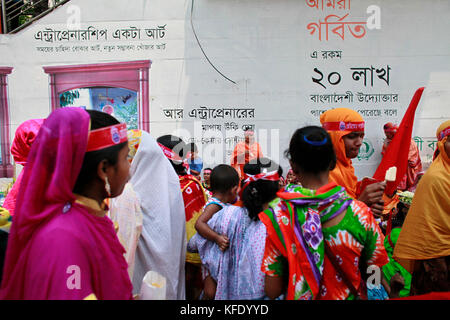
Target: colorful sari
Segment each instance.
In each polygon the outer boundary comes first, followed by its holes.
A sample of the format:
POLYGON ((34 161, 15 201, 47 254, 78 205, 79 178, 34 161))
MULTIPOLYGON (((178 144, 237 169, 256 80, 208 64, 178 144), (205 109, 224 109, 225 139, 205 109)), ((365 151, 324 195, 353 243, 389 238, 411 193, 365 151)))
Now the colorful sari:
MULTIPOLYGON (((191 175, 185 175, 183 176, 179 176, 180 181, 180 185, 182 192, 184 202, 186 219, 186 226, 187 242, 191 239, 193 235, 197 233, 195 228, 195 224, 198 218, 203 211, 203 209, 208 199, 204 190, 199 181, 191 175)), ((197 264, 201 264, 200 256, 196 253, 187 252, 186 257, 186 262, 197 264)))
POLYGON ((383 245, 383 236, 369 208, 362 203, 353 199, 346 193, 344 188, 333 183, 329 183, 316 191, 299 187, 291 188, 289 192, 278 192, 278 197, 270 205, 269 209, 260 214, 260 218, 267 228, 267 236, 262 271, 270 276, 281 277, 289 270, 289 279, 286 299, 303 300, 321 299, 336 300, 355 299, 329 260, 325 253, 325 242, 355 288, 364 296, 361 274, 359 268, 360 260, 368 266, 373 265, 381 267, 389 261, 383 245), (336 225, 324 229, 321 225, 344 212, 346 216, 336 225))
MULTIPOLYGON (((185 208, 186 230, 187 241, 189 241, 197 232, 195 228, 195 224, 198 218, 203 211, 203 209, 208 199, 208 197, 199 181, 191 175, 184 175, 179 177, 185 208)), ((186 252, 186 263, 185 267, 186 273, 186 300, 193 300, 198 299, 203 288, 201 261, 200 257, 198 253, 186 252)))
POLYGON ((132 299, 132 287, 127 271, 127 264, 123 256, 125 250, 119 242, 111 220, 106 216, 96 216, 106 214, 105 210, 94 200, 75 195, 72 191, 82 166, 88 143, 90 116, 84 109, 67 107, 55 110, 44 122, 29 154, 17 200, 16 212, 11 228, 0 295, 0 299, 29 299, 33 300, 52 299, 83 299, 93 293, 99 299, 132 299))

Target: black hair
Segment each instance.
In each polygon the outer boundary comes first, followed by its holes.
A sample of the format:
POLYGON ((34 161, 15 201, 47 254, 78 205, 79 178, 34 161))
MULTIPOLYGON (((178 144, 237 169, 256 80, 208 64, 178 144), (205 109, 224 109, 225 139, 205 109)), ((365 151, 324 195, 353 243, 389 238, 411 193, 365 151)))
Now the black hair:
MULTIPOLYGON (((107 160, 108 164, 114 166, 117 164, 119 151, 128 143, 124 142, 113 146, 99 150, 86 152, 84 157, 82 166, 73 190, 74 193, 82 194, 82 192, 87 185, 91 183, 94 178, 97 177, 97 168, 99 163, 104 160, 107 160)), ((90 117, 90 130, 93 130, 114 125, 121 123, 112 116, 103 112, 95 110, 86 110, 90 117)))
MULTIPOLYGON (((157 142, 170 149, 182 159, 184 159, 187 154, 187 146, 185 142, 179 137, 171 135, 164 135, 157 138, 157 142)), ((183 165, 183 163, 175 162, 171 160, 170 161, 175 170, 178 175, 187 175, 186 169, 183 165)))
POLYGON ((204 168, 203 171, 209 170, 212 171, 212 169, 208 167, 206 168, 204 168))
MULTIPOLYGON (((263 204, 271 201, 276 198, 276 194, 279 189, 279 181, 259 180, 248 183, 250 184, 242 191, 242 200, 249 213, 250 219, 256 221, 259 219, 258 215, 263 209, 263 204)), ((282 168, 275 162, 267 158, 259 158, 249 163, 245 164, 243 169, 245 174, 255 175, 259 174, 267 170, 267 172, 277 171, 279 176, 281 177, 283 173, 282 168)), ((242 180, 241 187, 246 183, 242 180)))
POLYGON ((193 142, 189 143, 187 146, 187 150, 191 152, 198 152, 198 149, 195 143, 193 142))
POLYGON ((219 192, 224 193, 228 191, 234 187, 239 185, 239 181, 240 181, 238 172, 231 166, 224 164, 220 164, 215 167, 212 171, 210 177, 210 190, 213 192, 219 192))
POLYGON ((291 139, 289 149, 285 151, 285 156, 299 167, 303 171, 316 174, 328 170, 334 170, 336 163, 336 156, 330 136, 322 127, 314 126, 307 126, 296 130, 291 139))
POLYGON ((401 227, 402 227, 403 224, 406 218, 407 213, 409 209, 409 207, 404 204, 405 203, 399 202, 397 205, 397 212, 392 218, 392 228, 401 227))

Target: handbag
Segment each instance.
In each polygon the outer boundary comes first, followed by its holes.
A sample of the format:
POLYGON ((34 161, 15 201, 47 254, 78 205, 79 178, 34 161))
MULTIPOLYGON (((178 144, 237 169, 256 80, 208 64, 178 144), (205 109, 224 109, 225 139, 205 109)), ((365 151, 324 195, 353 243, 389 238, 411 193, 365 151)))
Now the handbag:
MULTIPOLYGON (((326 254, 337 273, 338 273, 346 285, 350 290, 351 293, 355 296, 357 300, 367 300, 366 296, 360 294, 358 290, 356 289, 352 283, 347 277, 345 273, 341 268, 338 263, 335 256, 332 253, 326 241, 324 241, 325 254, 326 254)), ((365 287, 363 279, 361 277, 361 288, 365 290, 365 287)))

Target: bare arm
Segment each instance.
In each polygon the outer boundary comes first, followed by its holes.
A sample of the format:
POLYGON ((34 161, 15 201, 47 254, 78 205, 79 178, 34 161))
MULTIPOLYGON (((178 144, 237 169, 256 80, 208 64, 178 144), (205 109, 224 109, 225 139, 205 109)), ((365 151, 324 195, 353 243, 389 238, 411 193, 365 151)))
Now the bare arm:
MULTIPOLYGON (((389 286, 389 290, 390 291, 386 290, 388 293, 390 298, 399 298, 400 296, 400 291, 404 288, 405 284, 405 280, 404 279, 400 274, 401 273, 396 273, 391 279, 389 286)), ((386 287, 387 283, 387 281, 383 278, 386 283, 385 285, 382 281, 384 287, 386 287)))
POLYGON ((284 282, 283 277, 277 277, 266 275, 265 278, 265 294, 271 299, 275 299, 285 292, 284 288, 285 286, 284 282))
POLYGON ((374 183, 366 187, 359 197, 358 200, 364 203, 369 207, 370 207, 375 217, 381 217, 384 207, 384 203, 382 198, 386 185, 385 181, 380 183, 374 183))
POLYGON ((199 217, 195 224, 195 228, 200 235, 206 239, 213 241, 218 244, 220 249, 223 251, 228 247, 229 243, 229 239, 224 235, 220 235, 210 228, 207 223, 212 217, 216 212, 220 211, 221 207, 215 204, 211 204, 206 207, 204 211, 199 217))

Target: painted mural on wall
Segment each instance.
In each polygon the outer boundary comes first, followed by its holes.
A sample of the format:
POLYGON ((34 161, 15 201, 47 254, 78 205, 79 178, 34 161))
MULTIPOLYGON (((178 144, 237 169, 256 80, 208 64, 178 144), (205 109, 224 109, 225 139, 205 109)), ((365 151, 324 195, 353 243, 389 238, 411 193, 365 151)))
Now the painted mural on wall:
POLYGON ((60 94, 60 105, 63 107, 80 107, 84 109, 101 111, 111 115, 121 122, 126 122, 129 129, 138 129, 138 109, 137 92, 123 88, 103 87, 92 87, 90 88, 83 88, 72 90, 70 90, 60 94))

